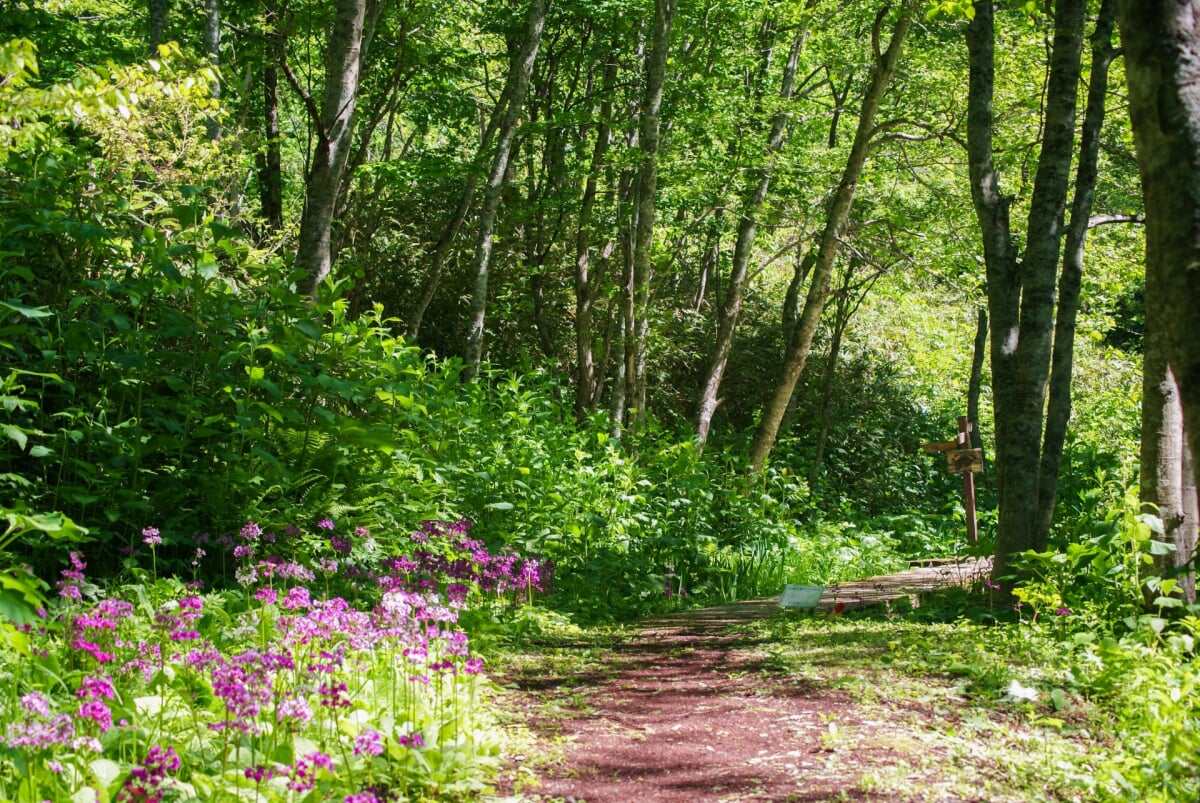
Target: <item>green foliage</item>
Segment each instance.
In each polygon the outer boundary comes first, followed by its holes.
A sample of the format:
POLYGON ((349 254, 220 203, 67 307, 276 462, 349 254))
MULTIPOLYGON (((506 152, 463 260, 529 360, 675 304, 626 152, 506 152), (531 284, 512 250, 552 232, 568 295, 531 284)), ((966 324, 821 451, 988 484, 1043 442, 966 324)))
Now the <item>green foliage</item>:
MULTIPOLYGON (((1154 576, 1154 556, 1166 554, 1174 547, 1155 538, 1156 533, 1161 537, 1162 525, 1156 516, 1140 513, 1135 491, 1128 491, 1120 504, 1107 507, 1102 493, 1096 490, 1084 500, 1091 507, 1077 519, 1064 547, 1060 550, 1022 553, 1020 567, 1028 578, 1020 582, 1012 593, 1030 607, 1033 618, 1054 616, 1065 611, 1078 626, 1102 627, 1105 623, 1128 622, 1135 628, 1143 607, 1148 580, 1154 576)), ((1154 577, 1156 596, 1170 596, 1170 588, 1165 589, 1154 577)))
MULTIPOLYGON (((39 89, 17 79, 0 86, 0 103, 27 116, 6 141, 8 159, 0 178, 5 215, 0 266, 2 345, 13 367, 5 378, 6 437, 19 448, 4 452, 2 475, 31 509, 60 510, 87 524, 101 545, 124 539, 128 546, 149 521, 176 535, 199 529, 226 532, 246 516, 280 519, 302 511, 305 518, 358 507, 370 523, 397 517, 409 525, 441 512, 438 493, 397 506, 380 491, 409 481, 404 471, 384 472, 407 420, 428 412, 413 396, 428 371, 423 357, 388 334, 376 311, 352 320, 336 296, 316 310, 292 290, 282 264, 247 243, 224 192, 229 142, 219 149, 198 134, 210 107, 204 71, 169 63, 83 74, 70 85, 39 89)), ((19 42, 4 48, 6 62, 34 75, 31 47, 19 42)))
POLYGON ((1200 713, 1194 693, 1198 680, 1195 647, 1198 631, 1197 607, 1183 605, 1176 578, 1158 576, 1155 559, 1170 553, 1174 546, 1161 542, 1162 525, 1156 516, 1141 513, 1136 494, 1129 490, 1121 501, 1113 504, 1101 489, 1084 497, 1085 511, 1070 526, 1068 541, 1060 550, 1022 555, 1022 568, 1031 575, 1014 589, 1019 614, 1059 644, 1066 663, 1066 688, 1091 700, 1110 716, 1112 741, 1095 773, 1098 785, 1094 793, 1101 799, 1163 801, 1191 799, 1200 789, 1197 784, 1200 713))
MULTIPOLYGON (((4 230, 5 341, 24 391, 8 436, 23 448, 5 453, 3 469, 32 508, 61 510, 86 524, 110 571, 120 566, 114 545, 136 550, 143 528, 152 523, 166 535, 155 566, 186 573, 195 532, 229 533, 247 518, 267 523, 337 517, 382 533, 404 533, 424 519, 469 516, 483 541, 539 554, 557 564, 559 603, 592 618, 620 618, 697 601, 772 593, 787 579, 837 579, 889 564, 893 554, 883 542, 862 542, 842 528, 801 524, 802 485, 785 469, 747 488, 736 463, 718 455, 706 459, 666 430, 647 430, 636 443, 611 441, 603 417, 578 427, 553 375, 547 371, 492 372, 476 383, 459 382, 459 362, 429 359, 395 335, 378 305, 354 316, 336 286, 315 305, 293 292, 285 265, 249 243, 227 197, 224 155, 199 135, 211 104, 196 72, 169 60, 151 68, 115 68, 81 77, 71 92, 94 100, 67 110, 47 107, 43 134, 13 147, 3 179, 11 214, 4 230), (191 123, 183 131, 161 128, 171 115, 191 123), (52 260, 66 283, 43 280, 52 260), (165 161, 171 147, 185 149, 187 160, 165 161)), ((5 92, 59 92, 10 84, 5 92)))

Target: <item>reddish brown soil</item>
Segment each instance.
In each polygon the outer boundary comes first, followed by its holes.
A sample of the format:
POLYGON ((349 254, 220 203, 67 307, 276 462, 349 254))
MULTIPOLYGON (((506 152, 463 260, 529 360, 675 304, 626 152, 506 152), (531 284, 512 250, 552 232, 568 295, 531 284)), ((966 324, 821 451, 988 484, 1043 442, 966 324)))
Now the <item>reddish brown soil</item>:
POLYGON ((607 652, 591 671, 566 677, 522 676, 506 678, 524 693, 575 704, 571 715, 535 718, 531 726, 544 737, 565 736, 565 760, 539 769, 540 785, 523 791, 528 799, 595 803, 743 801, 903 800, 893 794, 867 792, 859 782, 866 771, 895 764, 897 757, 887 739, 870 737, 877 723, 867 721, 847 693, 774 670, 761 643, 727 632, 727 626, 777 612, 772 604, 744 603, 650 622, 639 635, 607 652))

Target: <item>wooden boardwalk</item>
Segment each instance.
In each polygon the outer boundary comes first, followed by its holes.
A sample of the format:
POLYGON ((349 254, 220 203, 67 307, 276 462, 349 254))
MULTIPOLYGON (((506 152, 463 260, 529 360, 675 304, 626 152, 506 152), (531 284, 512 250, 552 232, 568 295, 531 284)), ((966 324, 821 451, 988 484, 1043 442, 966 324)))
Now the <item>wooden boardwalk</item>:
POLYGON ((953 587, 967 587, 984 581, 991 572, 992 562, 990 558, 951 559, 930 561, 898 573, 827 586, 815 609, 824 611, 841 610, 888 603, 907 597, 914 606, 919 605, 921 594, 939 589, 953 587))
MULTIPOLYGON (((991 557, 927 561, 902 572, 827 586, 815 610, 826 612, 882 605, 904 598, 909 599, 914 606, 919 605, 921 594, 947 587, 967 587, 988 577, 992 564, 991 557)), ((784 610, 780 605, 780 595, 658 616, 643 621, 642 626, 651 632, 713 632, 732 626, 779 615, 784 610)))

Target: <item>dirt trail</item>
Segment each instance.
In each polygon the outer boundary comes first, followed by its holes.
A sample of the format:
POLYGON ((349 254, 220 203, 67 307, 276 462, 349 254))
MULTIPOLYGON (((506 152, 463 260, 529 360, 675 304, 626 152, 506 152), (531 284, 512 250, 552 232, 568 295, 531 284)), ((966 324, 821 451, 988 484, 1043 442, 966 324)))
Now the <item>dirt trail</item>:
POLYGON ((535 676, 512 678, 524 692, 578 700, 574 715, 541 724, 566 737, 565 760, 541 772, 541 785, 525 794, 533 800, 586 801, 590 803, 749 801, 905 800, 909 798, 863 790, 863 773, 898 763, 891 740, 873 735, 882 723, 868 721, 848 693, 778 672, 760 641, 727 632, 728 627, 779 613, 775 601, 756 601, 680 614, 648 622, 636 637, 605 653, 593 671, 561 677, 535 676))

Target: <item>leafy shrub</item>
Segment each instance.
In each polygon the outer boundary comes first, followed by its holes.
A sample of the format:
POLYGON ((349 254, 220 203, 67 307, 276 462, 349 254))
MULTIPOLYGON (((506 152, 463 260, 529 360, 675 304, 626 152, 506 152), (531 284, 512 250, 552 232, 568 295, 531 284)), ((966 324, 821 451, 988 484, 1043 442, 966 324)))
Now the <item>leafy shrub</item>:
POLYGON ((1098 492, 1091 498, 1091 514, 1079 518, 1071 528, 1072 534, 1064 548, 1045 552, 1027 551, 1021 555, 1020 567, 1029 577, 1019 583, 1013 593, 1018 600, 1029 605, 1033 616, 1050 614, 1064 610, 1076 615, 1074 621, 1096 627, 1108 623, 1136 622, 1142 612, 1148 590, 1153 587, 1156 596, 1169 596, 1175 581, 1161 581, 1153 571, 1154 556, 1168 554, 1174 547, 1155 538, 1156 533, 1161 535, 1162 525, 1156 516, 1140 513, 1135 493, 1129 490, 1120 504, 1104 509, 1098 506, 1104 497, 1098 492))

